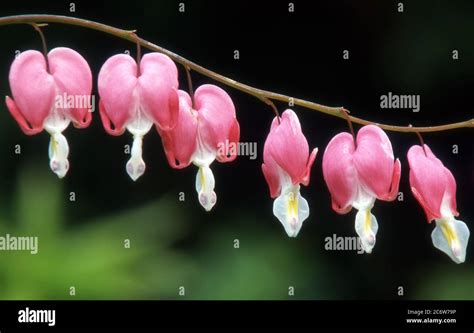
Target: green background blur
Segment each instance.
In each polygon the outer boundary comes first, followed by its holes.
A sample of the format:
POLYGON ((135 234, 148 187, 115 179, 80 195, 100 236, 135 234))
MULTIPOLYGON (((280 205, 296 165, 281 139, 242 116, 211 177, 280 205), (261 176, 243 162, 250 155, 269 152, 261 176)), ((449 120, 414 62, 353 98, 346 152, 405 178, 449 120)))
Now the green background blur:
MULTIPOLYGON (((404 286, 404 299, 474 299, 474 252, 470 243, 465 264, 457 265, 431 245, 432 228, 409 191, 406 152, 417 140, 414 134, 389 133, 396 155, 403 164, 401 187, 405 201, 377 202, 374 211, 380 226, 373 254, 360 256, 354 251, 325 251, 325 237, 354 235, 354 211, 341 217, 331 210, 329 194, 322 179, 321 164, 323 151, 332 136, 347 129, 342 120, 295 107, 311 147, 320 147, 309 188, 302 188, 302 195, 308 200, 311 212, 298 237, 290 240, 272 213, 272 203, 260 168, 264 141, 272 119, 271 110, 256 99, 226 87, 236 106, 242 141, 258 143, 257 160, 243 156, 233 163, 212 165, 216 180, 217 205, 207 214, 198 204, 194 187, 196 167, 173 171, 166 163, 159 136, 153 129, 144 139, 145 175, 134 184, 125 172, 124 144, 131 144, 131 135, 107 136, 96 113, 91 127, 83 130, 68 128, 65 133, 70 146, 70 171, 62 181, 49 170, 46 132, 29 138, 23 134, 2 103, 0 109, 0 236, 39 236, 39 252, 0 251, 0 299, 397 299, 398 286, 404 286), (68 293, 72 285, 77 290, 74 297, 68 293), (15 145, 21 145, 21 154, 15 154, 15 145), (294 287, 294 296, 288 296, 288 287, 294 287), (179 287, 185 287, 185 296, 179 296, 179 287), (124 248, 124 240, 130 239, 130 248, 124 248), (70 202, 70 193, 75 192, 76 201, 70 202), (185 194, 185 202, 179 201, 180 192, 185 194)), ((251 85, 331 105, 344 105, 359 117, 385 123, 424 125, 460 121, 473 117, 474 59, 473 32, 474 4, 470 1, 404 1, 404 13, 397 13, 397 2, 335 1, 330 4, 295 2, 295 13, 288 14, 288 1, 223 3, 207 1, 186 1, 186 13, 178 13, 178 1, 110 1, 95 5, 76 1, 76 13, 69 13, 69 1, 48 3, 20 2, 0 5, 0 15, 44 13, 79 16, 128 29, 138 29, 139 35, 222 74, 251 85), (400 94, 421 94, 421 111, 416 114, 406 110, 380 110, 379 97, 389 91, 400 94), (351 61, 342 60, 343 49, 350 50, 351 61), (452 61, 452 49, 459 50, 460 60, 452 61), (240 50, 241 60, 233 60, 233 50, 240 50)), ((464 129, 425 136, 425 140, 458 180, 458 207, 460 218, 474 231, 473 196, 474 181, 473 130, 464 129), (452 154, 453 145, 459 146, 459 154, 452 154)), ((95 78, 106 58, 129 49, 134 56, 134 45, 105 34, 76 27, 53 24, 44 29, 49 47, 64 46, 74 48, 88 60, 95 78)), ((0 92, 9 96, 8 71, 16 50, 40 49, 39 37, 30 26, 0 27, 0 92)), ((210 80, 193 73, 195 87, 210 80)), ((181 87, 187 89, 183 69, 179 67, 181 87)))

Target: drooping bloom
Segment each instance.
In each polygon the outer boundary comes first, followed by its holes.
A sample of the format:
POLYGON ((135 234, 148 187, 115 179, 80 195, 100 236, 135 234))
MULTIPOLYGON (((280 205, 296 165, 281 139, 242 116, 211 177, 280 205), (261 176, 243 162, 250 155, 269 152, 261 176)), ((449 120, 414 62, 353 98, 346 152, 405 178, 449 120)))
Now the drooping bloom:
POLYGON ((429 224, 435 219, 436 225, 431 236, 434 246, 448 255, 451 259, 457 263, 465 262, 466 250, 470 233, 467 225, 463 222, 455 219, 459 214, 456 207, 456 182, 453 175, 433 153, 426 143, 423 147, 416 145, 412 146, 409 150, 407 155, 410 167, 410 185, 413 194, 425 211, 429 224))
POLYGON ((240 136, 240 128, 236 117, 234 105, 229 95, 222 89, 214 85, 205 84, 199 87, 194 94, 194 104, 189 94, 179 89, 179 114, 176 127, 171 130, 165 130, 157 125, 157 129, 161 136, 164 148, 170 166, 177 169, 185 168, 192 163, 199 168, 196 178, 196 188, 199 202, 209 212, 215 204, 217 199, 214 189, 215 183, 214 176, 210 168, 211 163, 216 159, 220 162, 231 162, 237 157, 237 147, 240 136))
POLYGON ((353 136, 346 132, 340 133, 331 140, 326 148, 323 158, 323 175, 332 197, 332 207, 338 214, 347 214, 353 207, 358 210, 355 222, 355 228, 365 252, 370 254, 375 244, 378 225, 376 218, 371 212, 376 199, 387 201, 393 201, 397 196, 401 171, 400 160, 394 161, 394 157, 392 147, 388 137, 382 129, 374 125, 368 125, 361 128, 358 132, 355 145, 353 136))
POLYGON ((307 201, 300 195, 300 184, 307 186, 310 180, 310 171, 315 159, 318 149, 314 148, 310 155, 308 142, 302 132, 300 123, 298 117, 292 110, 288 109, 282 115, 280 123, 276 117, 273 120, 270 131, 264 145, 264 162, 262 165, 262 170, 269 187, 271 197, 276 198, 273 205, 273 213, 283 225, 289 237, 296 237, 302 227, 302 223, 306 220, 309 215, 309 207, 307 201))
POLYGON ((172 129, 176 124, 179 106, 177 88, 178 90, 178 75, 176 65, 168 56, 158 53, 148 53, 141 59, 139 67, 133 58, 125 54, 114 55, 105 62, 100 71, 98 79, 98 89, 100 97, 99 109, 103 125, 107 133, 111 135, 122 135, 126 128, 133 136, 133 143, 131 151, 131 157, 127 163, 126 170, 130 177, 134 180, 138 179, 145 171, 145 164, 142 158, 142 142, 144 135, 148 133, 153 124, 162 129, 167 130, 172 129))
POLYGON ((64 177, 69 168, 68 156, 69 150, 67 141, 62 133, 68 126, 71 121, 76 128, 86 128, 90 123, 92 118, 91 111, 92 106, 90 102, 92 86, 92 75, 88 64, 84 58, 74 50, 62 47, 53 49, 47 54, 47 63, 44 54, 34 50, 30 50, 23 52, 16 57, 11 66, 9 76, 9 80, 13 98, 6 96, 6 104, 11 114, 15 119, 25 134, 32 135, 39 133, 44 129, 51 135, 49 150, 50 166, 53 172, 60 178, 64 177))

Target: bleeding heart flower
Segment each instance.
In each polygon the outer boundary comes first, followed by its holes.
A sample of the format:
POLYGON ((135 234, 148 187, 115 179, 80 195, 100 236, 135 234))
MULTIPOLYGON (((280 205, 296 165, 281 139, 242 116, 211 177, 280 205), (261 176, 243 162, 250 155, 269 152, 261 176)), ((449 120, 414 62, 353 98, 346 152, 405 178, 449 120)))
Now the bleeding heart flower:
POLYGON ((110 135, 122 135, 126 128, 134 137, 130 158, 126 166, 127 173, 134 180, 138 179, 145 171, 145 164, 142 158, 142 141, 145 134, 149 132, 153 124, 164 130, 172 129, 176 124, 179 108, 179 104, 177 91, 178 85, 178 75, 176 66, 168 56, 158 53, 147 53, 141 60, 138 68, 135 60, 127 54, 120 54, 110 57, 101 68, 98 79, 98 87, 100 98, 99 109, 104 128, 110 135))
POLYGON ((353 207, 358 210, 355 223, 355 229, 360 238, 362 247, 366 253, 370 253, 374 247, 378 228, 377 220, 371 211, 376 199, 387 201, 394 200, 398 192, 401 169, 400 161, 397 159, 394 163, 394 157, 391 143, 383 130, 374 125, 368 125, 361 128, 358 133, 355 145, 353 136, 346 132, 338 134, 331 140, 326 148, 323 158, 323 175, 332 197, 332 209, 341 214, 347 214, 353 207))
POLYGON ((448 255, 451 259, 457 263, 465 262, 466 250, 470 233, 468 227, 464 222, 456 220, 454 217, 459 215, 456 208, 456 182, 452 174, 432 152, 430 148, 425 144, 424 147, 417 145, 412 146, 409 150, 407 155, 410 167, 410 185, 413 194, 425 211, 429 223, 435 220, 436 226, 431 235, 434 246, 448 255))
POLYGON ((304 221, 309 215, 309 207, 307 202, 300 194, 300 184, 307 186, 310 180, 310 170, 315 159, 318 149, 314 148, 310 154, 307 140, 302 132, 300 123, 298 117, 292 110, 288 109, 283 114, 281 118, 281 122, 275 117, 271 125, 270 131, 264 145, 264 162, 262 165, 262 170, 269 187, 271 197, 276 198, 273 205, 273 213, 283 225, 289 237, 296 237, 301 228, 304 221))
POLYGON ((10 69, 9 78, 13 99, 6 96, 6 104, 11 114, 15 119, 25 134, 32 135, 39 133, 44 129, 51 135, 49 147, 50 166, 52 170, 60 178, 64 177, 69 168, 68 156, 69 150, 67 141, 62 133, 72 120, 75 127, 84 128, 90 124, 92 118, 90 101, 92 86, 92 75, 88 63, 80 54, 70 48, 55 48, 48 53, 47 57, 49 69, 44 55, 38 51, 30 50, 23 52, 15 58, 10 69), (79 100, 84 103, 74 103, 79 100))
POLYGON ((229 95, 223 90, 216 86, 207 84, 199 87, 194 93, 194 107, 190 96, 185 91, 179 90, 179 114, 176 127, 170 131, 157 126, 157 130, 161 135, 165 152, 170 166, 177 169, 187 167, 191 162, 199 168, 196 179, 196 189, 200 204, 209 212, 215 204, 217 198, 214 190, 215 182, 213 174, 209 166, 216 159, 220 162, 226 162, 233 161, 237 155, 237 146, 240 135, 240 128, 237 120, 233 103, 229 95))

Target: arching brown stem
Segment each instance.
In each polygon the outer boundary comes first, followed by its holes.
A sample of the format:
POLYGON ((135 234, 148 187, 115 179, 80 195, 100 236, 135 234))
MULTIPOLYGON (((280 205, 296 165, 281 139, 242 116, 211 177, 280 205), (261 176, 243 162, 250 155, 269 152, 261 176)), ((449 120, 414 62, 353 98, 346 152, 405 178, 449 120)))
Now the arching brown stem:
POLYGON ((32 24, 40 22, 55 23, 79 26, 99 31, 136 43, 153 51, 160 52, 168 56, 174 61, 187 67, 192 70, 226 85, 255 97, 265 102, 266 104, 271 105, 268 101, 281 101, 287 103, 291 102, 295 105, 327 114, 344 119, 350 119, 351 122, 362 125, 375 124, 387 131, 402 132, 436 132, 462 128, 474 128, 474 118, 459 122, 434 126, 418 127, 399 126, 393 125, 376 123, 363 119, 352 116, 347 116, 341 111, 342 107, 332 107, 301 99, 273 92, 260 89, 241 83, 203 67, 178 55, 166 49, 141 38, 135 35, 133 31, 120 29, 100 23, 84 19, 74 17, 54 15, 17 15, 0 18, 0 26, 4 25, 21 24, 32 24))

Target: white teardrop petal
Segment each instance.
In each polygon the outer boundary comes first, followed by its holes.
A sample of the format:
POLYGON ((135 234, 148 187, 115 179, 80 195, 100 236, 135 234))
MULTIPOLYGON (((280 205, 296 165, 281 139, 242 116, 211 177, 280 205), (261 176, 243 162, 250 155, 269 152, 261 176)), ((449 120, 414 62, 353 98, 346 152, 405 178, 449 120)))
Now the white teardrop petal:
POLYGON ((283 225, 289 237, 296 237, 300 230, 304 221, 309 217, 309 206, 306 200, 300 195, 299 186, 294 186, 289 189, 281 193, 280 196, 275 199, 273 206, 273 213, 283 225))
POLYGON ((453 217, 436 220, 436 226, 431 235, 434 246, 449 256, 455 263, 463 263, 465 260, 466 250, 470 232, 467 226, 464 222, 456 220, 453 217))
POLYGON ((212 172, 209 166, 203 166, 198 168, 198 172, 196 176, 196 190, 198 194, 198 199, 200 203, 206 211, 210 211, 216 203, 217 197, 214 191, 215 184, 215 180, 212 172))
POLYGON ((356 215, 355 226, 356 233, 358 234, 363 250, 367 253, 371 253, 376 241, 376 236, 378 229, 378 225, 376 217, 367 209, 363 210, 359 210, 356 215))
POLYGON ((131 156, 129 160, 126 165, 126 171, 133 181, 136 181, 139 177, 143 175, 146 169, 145 163, 142 157, 142 153, 143 137, 149 132, 153 125, 153 121, 149 119, 139 106, 134 116, 130 120, 126 126, 127 130, 132 134, 134 139, 131 151, 131 156))
POLYGON ((56 132, 51 135, 49 146, 50 169, 60 178, 63 178, 66 174, 69 168, 69 163, 68 159, 69 149, 68 143, 64 135, 59 132, 56 132))
POLYGON ((126 171, 133 181, 135 181, 144 174, 146 167, 145 163, 142 157, 142 152, 143 136, 138 134, 134 136, 134 140, 132 146, 131 152, 131 156, 129 160, 126 165, 126 171))

